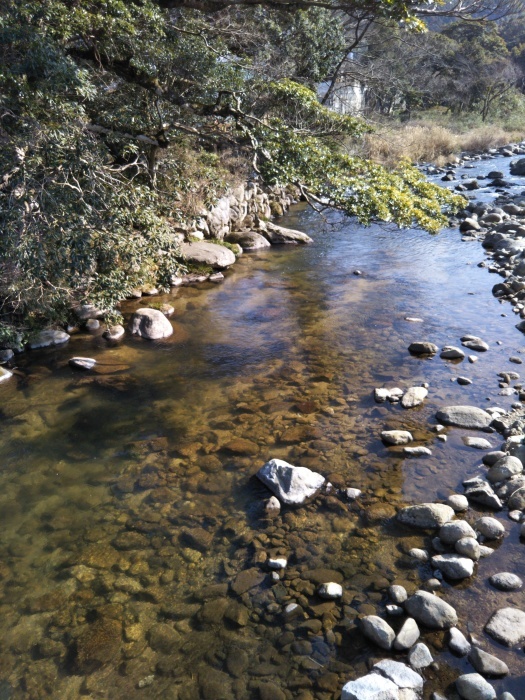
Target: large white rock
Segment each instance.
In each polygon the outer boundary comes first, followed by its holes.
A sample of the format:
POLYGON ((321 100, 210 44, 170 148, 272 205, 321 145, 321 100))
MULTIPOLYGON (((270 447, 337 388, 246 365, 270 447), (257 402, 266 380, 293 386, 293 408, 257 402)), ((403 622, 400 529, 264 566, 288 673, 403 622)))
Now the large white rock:
POLYGON ((428 390, 424 387, 418 386, 420 387, 411 387, 406 391, 401 400, 401 403, 404 408, 410 408, 415 407, 423 403, 428 394, 428 390))
POLYGON ((485 411, 479 408, 471 406, 451 406, 440 410, 436 413, 436 417, 442 424, 469 429, 483 429, 489 427, 493 419, 491 415, 485 411))
POLYGON ((134 335, 138 335, 151 340, 161 339, 171 336, 173 332, 173 328, 170 322, 162 312, 156 309, 144 308, 136 311, 132 316, 130 320, 129 327, 130 332, 134 335))
POLYGON ((496 697, 496 693, 493 687, 478 673, 471 673, 460 676, 456 681, 456 687, 460 696, 466 700, 494 700, 496 697))
POLYGON ((399 690, 397 685, 387 678, 376 673, 372 673, 354 681, 350 681, 343 686, 341 694, 341 700, 399 700, 399 690))
POLYGON ((215 269, 224 269, 235 263, 237 257, 228 247, 207 241, 197 241, 195 242, 185 242, 180 245, 180 251, 185 260, 189 262, 208 265, 215 269))
POLYGON ((407 507, 399 511, 397 515, 397 519, 404 524, 423 529, 431 529, 442 526, 453 518, 455 514, 453 509, 449 506, 442 504, 426 503, 407 507))
POLYGON ((236 243, 241 246, 242 249, 246 251, 252 251, 271 247, 271 245, 267 238, 266 238, 259 233, 252 231, 243 231, 239 232, 231 232, 226 238, 227 242, 232 243, 236 243))
POLYGON ((28 349, 36 349, 60 345, 68 341, 70 338, 69 334, 63 331, 51 329, 40 331, 28 344, 28 349))
POLYGON ((462 579, 472 576, 474 569, 474 561, 469 558, 459 556, 461 555, 450 553, 440 554, 432 557, 432 564, 444 574, 448 579, 462 579))
POLYGON ((312 243, 313 239, 303 232, 282 227, 270 222, 266 222, 266 231, 261 231, 264 236, 273 244, 301 244, 312 243))
POLYGON ((397 685, 399 689, 408 688, 417 691, 422 691, 423 687, 423 678, 406 664, 389 659, 385 659, 373 665, 372 673, 376 672, 387 678, 397 685))
POLYGON ((485 627, 485 631, 492 637, 501 643, 509 647, 517 645, 525 641, 525 612, 517 608, 506 607, 498 610, 494 613, 485 627))
POLYGON ((326 479, 321 475, 305 467, 294 466, 281 459, 271 459, 257 473, 257 477, 268 487, 281 502, 290 505, 301 505, 315 497, 323 486, 326 479))
POLYGON ((456 612, 453 607, 435 595, 427 592, 419 590, 405 602, 405 610, 419 623, 433 629, 448 629, 457 625, 458 620, 456 612))

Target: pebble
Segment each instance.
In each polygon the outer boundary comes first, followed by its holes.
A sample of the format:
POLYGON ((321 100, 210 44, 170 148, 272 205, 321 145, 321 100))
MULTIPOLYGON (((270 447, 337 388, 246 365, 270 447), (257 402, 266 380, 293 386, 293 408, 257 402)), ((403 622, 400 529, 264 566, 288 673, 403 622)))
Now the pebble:
POLYGON ((416 317, 405 317, 404 321, 405 320, 409 322, 416 323, 422 323, 423 321, 423 319, 416 317))
POLYGON ((389 399, 391 394, 389 389, 383 388, 375 388, 374 391, 374 398, 377 403, 383 403, 388 399, 389 399))
POLYGON ((415 355, 429 355, 434 354, 438 352, 438 346, 430 342, 424 341, 417 341, 410 344, 408 348, 409 352, 415 355))
POLYGON ((473 364, 478 361, 479 358, 477 356, 473 355, 469 355, 468 357, 468 361, 472 364, 473 364))
POLYGON ((521 538, 525 538, 525 522, 521 524, 520 531, 520 536, 521 538))
POLYGON ((449 579, 462 579, 472 576, 474 569, 474 563, 472 559, 464 557, 452 553, 439 554, 432 557, 432 564, 436 567, 449 579))
POLYGON ((457 628, 454 627, 449 630, 449 639, 448 643, 449 647, 453 653, 461 657, 465 656, 469 653, 471 649, 471 645, 468 641, 463 633, 457 628))
POLYGON ((487 546, 483 545, 480 544, 479 548, 480 554, 480 558, 485 558, 490 556, 494 553, 493 549, 487 546))
POLYGON ((396 604, 401 604, 405 602, 408 597, 406 589, 400 585, 391 585, 388 590, 389 595, 392 601, 396 604))
POLYGON ((523 514, 521 510, 513 510, 508 513, 508 515, 509 519, 513 520, 515 522, 521 522, 523 514))
POLYGON ((388 615, 395 616, 402 616, 404 613, 404 609, 400 606, 393 604, 388 604, 385 608, 388 615))
POLYGON ((361 496, 362 492, 360 489, 354 488, 347 488, 343 490, 343 492, 345 496, 349 501, 353 501, 357 499, 361 496))
POLYGON ((433 663, 433 658, 427 646, 423 643, 418 643, 409 651, 408 660, 413 668, 418 669, 426 668, 433 663))
POLYGON ((520 589, 523 585, 523 581, 518 575, 508 572, 501 572, 493 575, 489 578, 489 581, 493 587, 503 591, 511 591, 520 589))

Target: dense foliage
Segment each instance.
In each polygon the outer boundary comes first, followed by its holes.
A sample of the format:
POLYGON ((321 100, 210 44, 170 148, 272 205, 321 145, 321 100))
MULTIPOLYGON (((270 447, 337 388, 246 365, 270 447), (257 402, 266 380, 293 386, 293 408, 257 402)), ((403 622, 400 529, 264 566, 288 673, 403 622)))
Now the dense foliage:
MULTIPOLYGON (((151 0, 0 0, 0 228, 0 343, 4 345, 50 321, 65 321, 73 304, 89 300, 114 314, 119 300, 147 280, 165 286, 178 265, 175 228, 217 197, 233 180, 253 168, 265 182, 297 183, 310 201, 335 206, 365 222, 378 218, 405 226, 416 223, 434 232, 443 223, 442 208, 458 206, 458 199, 424 182, 415 170, 404 164, 394 173, 345 153, 343 144, 367 131, 363 121, 335 114, 319 104, 313 87, 333 73, 347 48, 347 15, 319 7, 300 9, 233 7, 214 14, 187 8, 170 9, 151 0)), ((369 14, 408 21, 413 19, 408 2, 383 0, 362 7, 369 14)))

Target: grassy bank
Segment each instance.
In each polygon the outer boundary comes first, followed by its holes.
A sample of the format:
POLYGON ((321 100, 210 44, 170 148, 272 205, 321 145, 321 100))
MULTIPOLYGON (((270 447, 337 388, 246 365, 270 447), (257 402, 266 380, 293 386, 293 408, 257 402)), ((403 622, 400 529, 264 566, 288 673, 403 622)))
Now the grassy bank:
POLYGON ((404 158, 414 162, 432 162, 438 165, 444 164, 453 156, 463 151, 482 151, 501 146, 511 142, 520 141, 525 138, 525 120, 522 128, 511 125, 484 124, 480 125, 461 123, 440 124, 430 120, 419 119, 407 123, 391 122, 377 125, 375 132, 366 136, 362 146, 364 156, 389 165, 394 165, 404 158))

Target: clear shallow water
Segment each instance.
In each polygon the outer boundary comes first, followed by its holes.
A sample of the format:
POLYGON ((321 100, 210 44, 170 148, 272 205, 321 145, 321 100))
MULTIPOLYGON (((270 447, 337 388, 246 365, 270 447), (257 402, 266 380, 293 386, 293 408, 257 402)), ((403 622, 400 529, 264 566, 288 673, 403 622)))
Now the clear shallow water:
MULTIPOLYGON (((299 209, 282 223, 311 233, 315 244, 243 256, 221 285, 182 289, 170 297, 141 300, 142 305, 168 300, 175 308, 173 337, 159 344, 131 338, 109 351, 96 336, 74 335, 66 347, 18 358, 21 374, 0 387, 2 406, 0 501, 2 528, 0 568, 0 698, 162 698, 197 699, 337 698, 344 682, 365 672, 367 660, 388 656, 367 644, 351 622, 358 614, 384 611, 386 586, 395 581, 414 591, 431 570, 412 567, 403 552, 428 543, 420 534, 397 531, 388 521, 400 504, 443 498, 459 488, 463 477, 479 472, 480 453, 462 445, 464 431, 450 430, 448 443, 439 443, 428 429, 439 406, 461 403, 510 406, 512 398, 498 396, 497 372, 519 369, 507 359, 525 349, 510 309, 491 297, 488 272, 475 266, 484 256, 478 243, 461 243, 459 233, 447 230, 434 237, 418 231, 326 227, 314 213, 299 209), (267 521, 260 506, 268 493, 252 476, 272 456, 321 471, 337 487, 356 486, 364 496, 351 506, 334 497, 322 497, 309 506, 267 521), (475 365, 411 358, 406 349, 414 339, 457 345, 463 333, 481 335, 492 347, 475 365), (431 385, 425 405, 413 410, 373 403, 372 392, 378 385, 408 387, 425 381, 431 385), (378 436, 385 427, 405 427, 434 452, 431 457, 407 458, 383 446, 378 436), (314 593, 316 582, 326 577, 344 582, 343 603, 322 602, 314 593), (290 562, 282 582, 271 585, 265 559, 284 554, 290 562), (100 362, 96 374, 78 374, 66 364, 73 355, 93 356, 100 362), (304 615, 284 620, 283 607, 297 601, 304 615), (474 382, 465 388, 451 380, 462 374, 474 382), (405 316, 420 316, 424 323, 407 323, 405 316)), ((445 597, 457 607, 463 625, 479 637, 492 610, 510 603, 523 607, 523 594, 488 591, 487 576, 503 568, 525 574, 517 525, 502 517, 510 534, 496 554, 481 563, 473 580, 452 588, 445 583, 445 597)), ((445 653, 443 634, 425 635, 440 668, 427 672, 426 696, 451 682, 468 664, 445 653)), ((522 651, 497 650, 514 675, 494 684, 519 696, 525 669, 522 651)), ((497 648, 486 638, 486 650, 497 648)))

